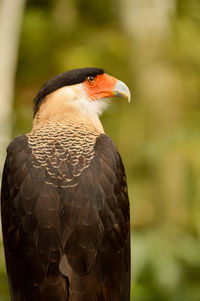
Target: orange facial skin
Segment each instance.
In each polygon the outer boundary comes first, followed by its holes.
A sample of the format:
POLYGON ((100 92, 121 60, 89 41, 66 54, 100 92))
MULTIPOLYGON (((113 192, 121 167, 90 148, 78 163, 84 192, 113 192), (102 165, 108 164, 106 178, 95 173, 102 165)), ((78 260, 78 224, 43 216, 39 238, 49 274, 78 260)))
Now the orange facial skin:
POLYGON ((105 73, 104 74, 98 75, 95 77, 88 77, 84 82, 84 87, 90 99, 94 101, 102 98, 107 98, 115 96, 113 91, 117 82, 117 79, 105 73))

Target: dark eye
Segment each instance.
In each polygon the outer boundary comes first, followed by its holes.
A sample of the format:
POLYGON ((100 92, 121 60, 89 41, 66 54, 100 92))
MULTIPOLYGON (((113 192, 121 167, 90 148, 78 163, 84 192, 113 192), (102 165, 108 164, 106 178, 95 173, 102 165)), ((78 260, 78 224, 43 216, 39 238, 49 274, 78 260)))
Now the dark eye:
POLYGON ((89 76, 88 75, 87 80, 90 84, 93 84, 95 80, 95 77, 93 76, 89 76))

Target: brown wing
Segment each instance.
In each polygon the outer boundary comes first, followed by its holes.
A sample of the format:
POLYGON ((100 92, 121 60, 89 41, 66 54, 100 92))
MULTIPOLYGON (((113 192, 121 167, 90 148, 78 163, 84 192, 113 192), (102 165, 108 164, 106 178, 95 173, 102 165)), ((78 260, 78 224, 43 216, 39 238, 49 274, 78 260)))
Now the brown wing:
POLYGON ((97 140, 95 148, 95 155, 88 168, 85 168, 77 180, 77 186, 65 188, 58 187, 45 183, 45 167, 36 168, 32 166, 31 155, 31 150, 28 146, 26 136, 21 136, 17 138, 10 144, 4 170, 2 185, 2 224, 7 268, 13 301, 35 300, 40 301, 82 301, 92 300, 107 301, 126 301, 130 299, 129 292, 130 273, 129 230, 129 208, 125 176, 122 162, 112 141, 102 134, 97 140))
POLYGON ((130 250, 129 207, 126 180, 123 164, 114 144, 111 139, 102 134, 97 140, 95 148, 95 155, 88 168, 83 171, 81 175, 77 186, 68 190, 62 190, 62 226, 65 231, 64 235, 65 239, 65 254, 62 258, 60 264, 60 269, 62 273, 68 276, 70 285, 70 295, 73 296, 72 300, 129 301, 130 299, 130 250))
POLYGON ((61 226, 59 214, 60 199, 58 191, 52 186, 46 184, 44 180, 45 177, 43 168, 36 168, 32 167, 31 156, 31 150, 28 146, 26 136, 21 136, 14 139, 8 148, 8 151, 3 174, 1 199, 2 209, 2 225, 6 262, 12 301, 27 301, 66 300, 67 292, 67 286, 66 279, 59 273, 58 264, 62 254, 61 239, 61 226))

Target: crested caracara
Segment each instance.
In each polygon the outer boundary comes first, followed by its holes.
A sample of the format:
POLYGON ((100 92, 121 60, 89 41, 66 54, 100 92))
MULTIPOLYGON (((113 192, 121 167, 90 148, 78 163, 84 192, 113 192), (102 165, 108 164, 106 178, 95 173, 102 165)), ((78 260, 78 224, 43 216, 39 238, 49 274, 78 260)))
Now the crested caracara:
POLYGON ((69 71, 56 76, 45 83, 34 99, 34 114, 33 127, 30 133, 16 137, 8 147, 2 182, 1 204, 3 237, 8 277, 12 301, 130 301, 130 241, 129 218, 129 205, 125 172, 121 158, 112 140, 105 134, 99 117, 107 105, 108 98, 115 97, 124 97, 130 99, 130 92, 124 83, 105 73, 102 69, 92 68, 83 68, 69 71))

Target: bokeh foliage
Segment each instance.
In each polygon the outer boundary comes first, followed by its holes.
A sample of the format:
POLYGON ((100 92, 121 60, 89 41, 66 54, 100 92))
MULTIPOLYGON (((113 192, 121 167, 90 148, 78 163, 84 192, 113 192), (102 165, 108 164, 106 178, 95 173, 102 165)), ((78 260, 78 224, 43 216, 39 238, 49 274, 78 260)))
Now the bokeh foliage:
MULTIPOLYGON (((117 145, 123 158, 127 173, 131 206, 132 254, 132 300, 137 301, 200 301, 200 141, 200 22, 200 0, 171 0, 173 8, 159 26, 154 26, 155 17, 149 13, 147 19, 142 19, 142 9, 151 12, 153 4, 159 7, 163 1, 140 1, 143 6, 138 8, 138 1, 134 0, 94 0, 28 0, 23 21, 15 90, 15 100, 13 114, 13 136, 26 132, 31 129, 32 115, 32 99, 39 88, 47 79, 56 74, 72 68, 91 66, 99 66, 127 83, 132 91, 132 100, 131 104, 116 100, 102 118, 106 133, 111 136, 117 145), (126 18, 132 15, 136 19, 132 29, 126 18), (137 9, 138 16, 134 10, 134 4, 137 9), (138 20, 142 21, 138 30, 138 20)), ((4 262, 1 255, 0 267, 0 301, 9 301, 4 262)))

